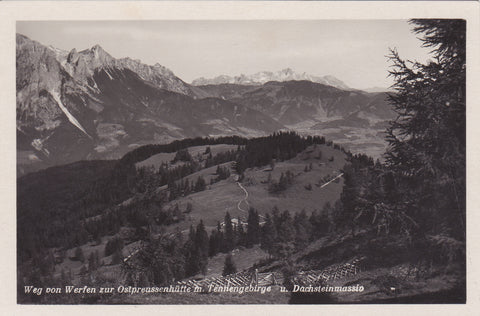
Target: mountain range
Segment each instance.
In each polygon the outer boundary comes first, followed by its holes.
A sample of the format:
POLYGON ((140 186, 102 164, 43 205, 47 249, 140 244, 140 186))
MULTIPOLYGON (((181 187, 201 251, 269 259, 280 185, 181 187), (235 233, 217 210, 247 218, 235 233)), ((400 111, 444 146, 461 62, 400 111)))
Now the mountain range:
POLYGON ((385 100, 385 93, 369 93, 348 88, 342 81, 330 76, 316 77, 305 74, 297 74, 289 68, 276 73, 264 72, 249 76, 213 80, 199 79, 190 84, 177 77, 172 71, 157 63, 152 66, 130 58, 115 59, 98 45, 82 51, 66 51, 43 45, 18 33, 16 39, 17 135, 17 162, 19 175, 50 166, 86 159, 117 159, 127 152, 143 144, 168 142, 188 137, 235 135, 249 137, 266 135, 275 131, 289 129, 304 133, 327 136, 333 129, 327 123, 354 128, 377 128, 378 123, 392 118, 393 114, 385 100))
POLYGON ((248 76, 243 74, 236 76, 221 75, 211 79, 207 79, 202 77, 192 81, 192 85, 197 86, 208 85, 229 84, 252 85, 261 85, 270 81, 276 81, 280 82, 291 81, 309 81, 339 88, 345 90, 352 90, 345 83, 331 75, 323 76, 316 76, 305 73, 298 73, 289 68, 287 68, 276 72, 266 71, 256 73, 248 76))

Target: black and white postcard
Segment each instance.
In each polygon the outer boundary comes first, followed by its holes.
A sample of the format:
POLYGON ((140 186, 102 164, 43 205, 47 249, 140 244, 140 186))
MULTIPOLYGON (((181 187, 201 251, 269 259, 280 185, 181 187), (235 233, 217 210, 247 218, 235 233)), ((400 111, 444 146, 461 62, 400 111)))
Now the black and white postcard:
POLYGON ((45 305, 288 305, 303 304, 331 306, 377 304, 393 305, 440 304, 467 306, 467 266, 473 262, 467 250, 476 231, 467 202, 467 153, 474 134, 467 131, 467 113, 478 101, 478 39, 478 3, 397 3, 338 3, 328 8, 326 3, 167 3, 59 3, 3 6, 11 12, 9 32, 2 30, 2 38, 11 43, 5 55, 14 74, 4 79, 13 90, 3 104, 11 127, 9 152, 16 164, 7 165, 12 207, 3 209, 16 225, 12 231, 15 286, 12 294, 19 309, 45 305))

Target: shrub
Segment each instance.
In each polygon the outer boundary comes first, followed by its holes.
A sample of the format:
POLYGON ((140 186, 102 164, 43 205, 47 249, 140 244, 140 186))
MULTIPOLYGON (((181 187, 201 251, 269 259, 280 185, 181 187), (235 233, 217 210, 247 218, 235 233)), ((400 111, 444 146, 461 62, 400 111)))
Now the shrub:
POLYGON ((105 246, 105 256, 108 256, 114 253, 119 250, 122 250, 124 246, 124 243, 122 239, 117 237, 108 241, 106 245, 105 246))
POLYGON ((78 246, 75 250, 74 259, 83 263, 85 260, 85 259, 82 249, 79 247, 78 246))

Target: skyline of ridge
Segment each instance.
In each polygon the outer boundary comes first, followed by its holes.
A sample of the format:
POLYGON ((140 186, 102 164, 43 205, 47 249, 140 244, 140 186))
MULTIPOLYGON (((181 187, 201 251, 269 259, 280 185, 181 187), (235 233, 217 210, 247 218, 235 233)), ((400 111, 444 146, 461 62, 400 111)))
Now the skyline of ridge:
POLYGON ((389 65, 386 57, 389 47, 395 47, 411 60, 425 61, 428 57, 428 49, 419 47, 419 43, 406 20, 386 21, 332 21, 156 21, 140 22, 136 21, 64 22, 51 22, 41 21, 17 22, 17 32, 46 45, 69 51, 74 48, 78 51, 90 48, 98 44, 116 59, 128 57, 149 65, 158 63, 174 72, 179 78, 189 83, 200 77, 213 78, 222 75, 237 76, 241 74, 252 74, 265 71, 277 71, 287 68, 293 69, 297 72, 318 76, 331 75, 343 81, 348 86, 359 89, 365 89, 373 87, 389 87, 392 82, 387 76, 389 65))

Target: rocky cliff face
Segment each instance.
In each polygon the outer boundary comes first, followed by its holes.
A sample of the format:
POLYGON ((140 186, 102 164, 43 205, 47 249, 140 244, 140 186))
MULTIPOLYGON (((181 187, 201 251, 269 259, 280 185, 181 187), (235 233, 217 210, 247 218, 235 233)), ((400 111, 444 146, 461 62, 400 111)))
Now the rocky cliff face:
POLYGON ((188 95, 193 97, 197 97, 198 90, 182 81, 180 78, 176 77, 172 71, 158 63, 152 66, 144 64, 139 60, 128 58, 115 59, 102 48, 98 44, 89 49, 78 52, 74 49, 68 52, 51 47, 50 49, 54 54, 57 60, 68 73, 79 82, 83 82, 94 75, 95 71, 102 68, 105 69, 113 68, 122 69, 128 69, 134 72, 144 80, 151 83, 156 87, 188 95))
POLYGON ((134 60, 130 58, 124 58, 116 60, 115 66, 120 69, 129 69, 137 74, 144 80, 151 83, 157 87, 187 95, 195 98, 205 96, 202 92, 194 87, 192 87, 174 75, 172 71, 158 63, 152 66, 147 65, 142 63, 138 60, 134 60))
POLYGON ((62 102, 62 96, 73 93, 89 95, 87 87, 76 84, 74 79, 60 63, 57 58, 62 52, 53 50, 23 36, 17 34, 17 44, 16 63, 17 73, 16 77, 17 93, 17 146, 20 150, 19 159, 26 164, 37 163, 48 160, 55 164, 59 156, 56 152, 62 152, 62 156, 69 160, 84 157, 84 151, 91 146, 91 138, 81 124, 84 115, 88 114, 89 110, 83 102, 62 102))
POLYGON ((16 64, 17 112, 17 126, 30 125, 40 130, 51 128, 58 124, 56 118, 62 112, 59 108, 49 106, 48 97, 48 91, 59 91, 61 83, 65 76, 60 65, 57 60, 54 52, 36 42, 28 40, 25 36, 17 35, 17 42, 16 64))

